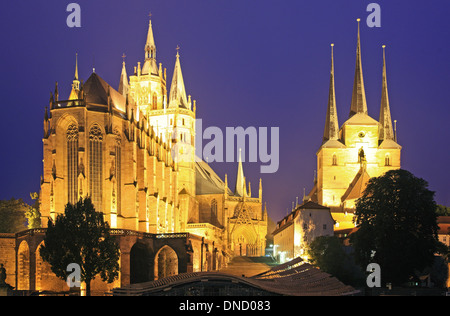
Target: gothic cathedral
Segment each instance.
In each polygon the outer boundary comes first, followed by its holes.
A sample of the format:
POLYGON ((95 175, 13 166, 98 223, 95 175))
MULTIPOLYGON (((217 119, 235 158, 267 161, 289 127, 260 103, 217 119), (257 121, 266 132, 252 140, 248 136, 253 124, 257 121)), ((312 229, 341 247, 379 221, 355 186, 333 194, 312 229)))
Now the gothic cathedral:
MULTIPOLYGON (((67 203, 74 203, 82 197, 90 196, 97 210, 103 212, 112 229, 132 231, 163 236, 180 233, 188 233, 203 240, 202 245, 209 244, 210 252, 217 255, 213 270, 234 256, 265 256, 267 225, 267 212, 262 203, 262 184, 260 179, 258 196, 252 196, 251 191, 247 186, 241 161, 239 161, 235 191, 229 190, 227 176, 222 180, 207 163, 198 159, 195 154, 196 103, 186 91, 181 68, 180 56, 177 52, 171 84, 168 91, 166 71, 155 57, 157 53, 152 24, 150 20, 145 47, 145 59, 142 65, 138 62, 133 74, 128 77, 124 61, 117 91, 94 71, 86 82, 80 82, 78 75, 78 61, 69 99, 60 99, 58 85, 50 99, 50 109, 45 111, 43 149, 43 174, 41 182, 41 209, 43 225, 63 212, 67 203)), ((193 244, 193 272, 204 268, 206 257, 200 257, 203 250, 198 250, 193 244)))

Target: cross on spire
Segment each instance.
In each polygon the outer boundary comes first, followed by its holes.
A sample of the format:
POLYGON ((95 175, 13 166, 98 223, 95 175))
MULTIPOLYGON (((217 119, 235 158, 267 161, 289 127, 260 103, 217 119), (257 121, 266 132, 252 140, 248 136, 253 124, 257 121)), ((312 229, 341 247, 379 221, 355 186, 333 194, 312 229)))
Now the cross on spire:
POLYGON ((180 57, 179 53, 180 47, 178 44, 176 48, 177 52, 177 57, 180 57))

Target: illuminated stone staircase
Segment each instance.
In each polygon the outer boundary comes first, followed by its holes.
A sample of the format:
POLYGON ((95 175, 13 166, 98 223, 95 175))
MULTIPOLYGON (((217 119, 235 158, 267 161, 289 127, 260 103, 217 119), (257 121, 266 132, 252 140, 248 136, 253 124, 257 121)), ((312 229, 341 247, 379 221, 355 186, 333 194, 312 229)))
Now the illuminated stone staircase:
POLYGON ((277 265, 277 262, 270 257, 253 257, 237 256, 232 259, 228 264, 226 268, 220 270, 220 272, 229 274, 237 276, 241 276, 250 277, 264 272, 277 265))

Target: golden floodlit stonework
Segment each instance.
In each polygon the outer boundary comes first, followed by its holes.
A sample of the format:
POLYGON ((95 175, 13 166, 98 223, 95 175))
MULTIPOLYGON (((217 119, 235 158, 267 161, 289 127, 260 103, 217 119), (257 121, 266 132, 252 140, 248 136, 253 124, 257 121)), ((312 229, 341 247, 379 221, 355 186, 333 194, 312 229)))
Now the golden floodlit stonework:
POLYGON ((362 194, 370 178, 380 176, 390 170, 401 168, 401 147, 397 142, 396 130, 392 123, 387 85, 385 45, 383 49, 382 94, 379 120, 372 119, 368 114, 362 68, 360 37, 359 25, 358 34, 355 75, 350 113, 349 117, 339 129, 334 80, 334 72, 333 43, 332 47, 331 72, 328 106, 323 141, 317 153, 317 174, 313 188, 309 195, 311 200, 325 206, 329 207, 336 222, 335 230, 349 229, 355 227, 353 216, 356 201, 362 194))
MULTIPOLYGON (((260 179, 258 196, 252 196, 250 185, 245 179, 242 162, 239 160, 235 192, 229 189, 227 175, 223 181, 207 163, 195 157, 196 101, 187 96, 181 68, 180 55, 177 51, 171 85, 168 91, 166 69, 156 62, 156 45, 150 20, 145 47, 145 59, 143 64, 138 62, 132 75, 128 77, 124 60, 117 91, 94 71, 84 84, 78 77, 78 57, 76 63, 72 89, 67 99, 60 97, 58 83, 51 95, 49 109, 45 110, 43 148, 43 173, 41 181, 40 206, 42 223, 44 230, 48 221, 64 213, 65 205, 90 195, 96 209, 103 213, 119 243, 121 252, 119 280, 108 286, 96 280, 93 286, 94 291, 107 291, 114 287, 156 279, 184 272, 211 271, 221 269, 235 256, 265 256, 267 228, 267 212, 262 203, 262 183, 260 179), (181 155, 185 159, 177 159, 181 155)), ((15 238, 18 251, 17 285, 20 290, 67 290, 65 283, 52 276, 49 266, 40 258, 39 251, 45 231, 30 230, 15 238)))

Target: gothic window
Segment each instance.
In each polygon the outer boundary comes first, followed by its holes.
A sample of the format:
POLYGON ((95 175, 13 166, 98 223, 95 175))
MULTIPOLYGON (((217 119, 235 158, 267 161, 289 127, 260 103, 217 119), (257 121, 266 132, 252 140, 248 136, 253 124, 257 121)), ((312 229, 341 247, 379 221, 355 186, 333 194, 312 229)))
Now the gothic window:
POLYGON ((332 160, 332 164, 333 166, 337 166, 337 158, 336 154, 333 154, 332 160))
POLYGON ((72 204, 76 203, 78 199, 78 128, 76 124, 71 124, 68 128, 66 133, 67 139, 67 151, 68 185, 68 202, 72 204))
POLYGON ((211 202, 211 220, 212 224, 216 224, 218 220, 217 219, 217 200, 215 199, 214 198, 211 202))
POLYGON ((385 166, 391 166, 390 156, 391 155, 387 154, 385 156, 385 166))
POLYGON ((157 109, 157 96, 154 92, 152 99, 152 109, 155 110, 157 109))
POLYGON ((115 133, 117 137, 115 145, 115 173, 117 188, 117 214, 120 215, 121 213, 121 140, 120 135, 117 131, 115 133))
POLYGON ((89 188, 90 196, 94 205, 95 209, 100 212, 102 211, 102 178, 103 180, 102 170, 103 158, 102 160, 103 146, 103 137, 102 132, 99 126, 96 125, 91 128, 89 135, 89 188))

